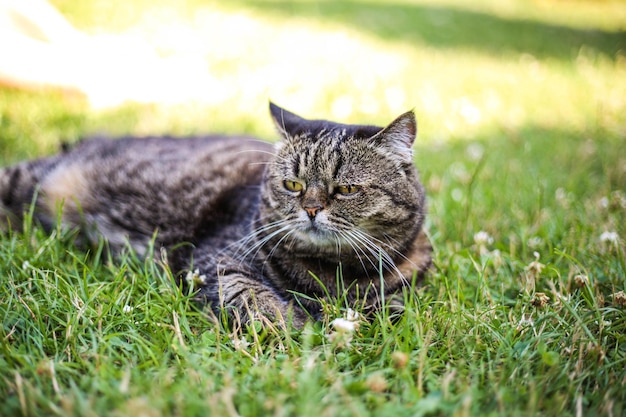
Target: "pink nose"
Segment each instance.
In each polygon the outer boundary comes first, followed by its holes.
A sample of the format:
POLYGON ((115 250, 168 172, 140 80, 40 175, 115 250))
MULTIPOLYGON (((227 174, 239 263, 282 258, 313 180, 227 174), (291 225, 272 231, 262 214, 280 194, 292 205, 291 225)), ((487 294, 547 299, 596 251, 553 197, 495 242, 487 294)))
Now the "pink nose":
POLYGON ((310 206, 304 207, 304 209, 308 214, 311 219, 312 219, 321 211, 323 207, 318 205, 316 206, 310 206))

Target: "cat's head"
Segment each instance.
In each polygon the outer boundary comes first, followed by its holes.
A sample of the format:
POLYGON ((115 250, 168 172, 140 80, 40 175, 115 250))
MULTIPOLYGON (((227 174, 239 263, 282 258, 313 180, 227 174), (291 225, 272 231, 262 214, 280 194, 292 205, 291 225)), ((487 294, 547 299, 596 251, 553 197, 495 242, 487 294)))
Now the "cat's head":
POLYGON ((369 259, 379 256, 379 248, 383 247, 387 251, 401 251, 420 231, 424 216, 424 193, 414 166, 412 147, 417 131, 417 125, 413 112, 404 113, 384 128, 365 125, 349 125, 320 120, 307 120, 270 103, 270 112, 282 137, 273 160, 268 166, 264 183, 262 209, 262 221, 267 226, 268 234, 276 233, 296 256, 354 256, 355 252, 369 259))

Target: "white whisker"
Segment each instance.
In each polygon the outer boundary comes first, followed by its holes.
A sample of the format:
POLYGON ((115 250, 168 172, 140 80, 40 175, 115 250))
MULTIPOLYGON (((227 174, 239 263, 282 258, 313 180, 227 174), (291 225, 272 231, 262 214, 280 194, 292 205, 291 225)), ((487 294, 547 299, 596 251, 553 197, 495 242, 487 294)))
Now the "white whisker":
POLYGON ((374 268, 376 268, 376 265, 363 250, 358 243, 360 243, 359 238, 354 237, 347 231, 341 231, 341 237, 344 238, 353 250, 355 254, 358 258, 364 270, 367 274, 368 269, 362 259, 361 254, 367 259, 374 268), (355 243, 355 239, 357 240, 355 243))
POLYGON ((236 248, 233 256, 236 258, 241 256, 241 262, 260 245, 261 246, 265 244, 265 240, 270 239, 277 234, 287 229, 289 224, 284 220, 277 221, 262 225, 245 236, 227 247, 229 249, 236 248), (265 236, 259 241, 256 240, 262 235, 271 231, 275 230, 267 236, 265 236), (253 242, 252 246, 248 247, 251 242, 253 242), (241 252, 242 250, 245 250, 242 256, 241 252))
MULTIPOLYGON (((290 229, 292 227, 288 224, 287 224, 265 236, 261 239, 254 242, 254 244, 247 248, 247 249, 241 256, 241 261, 244 261, 251 253, 254 259, 265 244, 266 244, 276 236, 290 229)), ((257 235, 264 232, 264 230, 257 232, 257 235)))
POLYGON ((393 259, 389 254, 379 243, 384 243, 363 231, 358 229, 354 229, 350 232, 356 237, 358 236, 360 242, 368 249, 371 254, 379 259, 382 264, 382 266, 386 271, 395 273, 402 279, 405 284, 407 284, 407 280, 396 265, 393 259))
POLYGON ((294 229, 290 230, 280 238, 268 253, 267 256, 268 259, 271 259, 274 253, 280 246, 282 242, 286 239, 291 236, 294 231, 294 229))

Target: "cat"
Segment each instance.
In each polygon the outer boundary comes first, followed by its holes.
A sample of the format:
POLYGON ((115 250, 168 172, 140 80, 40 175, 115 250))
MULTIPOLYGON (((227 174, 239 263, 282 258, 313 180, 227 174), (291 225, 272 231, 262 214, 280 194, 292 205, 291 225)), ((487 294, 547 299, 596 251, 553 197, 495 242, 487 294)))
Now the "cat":
POLYGON ((197 298, 210 305, 214 312, 246 323, 258 316, 300 327, 308 320, 319 320, 324 302, 340 299, 365 312, 380 309, 383 298, 401 308, 402 291, 422 281, 431 264, 432 247, 423 228, 426 210, 424 189, 414 165, 412 147, 418 130, 414 112, 404 113, 384 128, 367 125, 350 125, 321 120, 307 120, 270 102, 270 114, 283 140, 274 145, 249 137, 210 136, 190 138, 157 137, 139 138, 90 138, 54 156, 28 161, 0 170, 0 227, 5 229, 21 227, 24 213, 32 208, 36 222, 50 230, 58 220, 66 227, 79 228, 84 239, 95 242, 103 236, 114 254, 130 246, 137 254, 147 256, 151 247, 167 250, 169 264, 185 285, 194 285, 197 298))

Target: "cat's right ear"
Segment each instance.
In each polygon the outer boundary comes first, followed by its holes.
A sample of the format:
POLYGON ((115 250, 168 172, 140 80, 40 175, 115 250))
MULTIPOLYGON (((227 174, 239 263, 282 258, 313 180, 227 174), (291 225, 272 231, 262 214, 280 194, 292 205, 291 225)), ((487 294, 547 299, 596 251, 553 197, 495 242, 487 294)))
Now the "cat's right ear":
POLYGON ((417 135, 417 122, 413 111, 409 111, 399 116, 395 120, 382 130, 370 139, 379 144, 383 148, 388 149, 408 162, 411 162, 413 157, 413 151, 412 147, 417 135))
POLYGON ((277 129, 284 139, 289 139, 297 135, 302 130, 302 126, 306 124, 307 120, 278 106, 270 101, 269 106, 271 115, 277 129))

